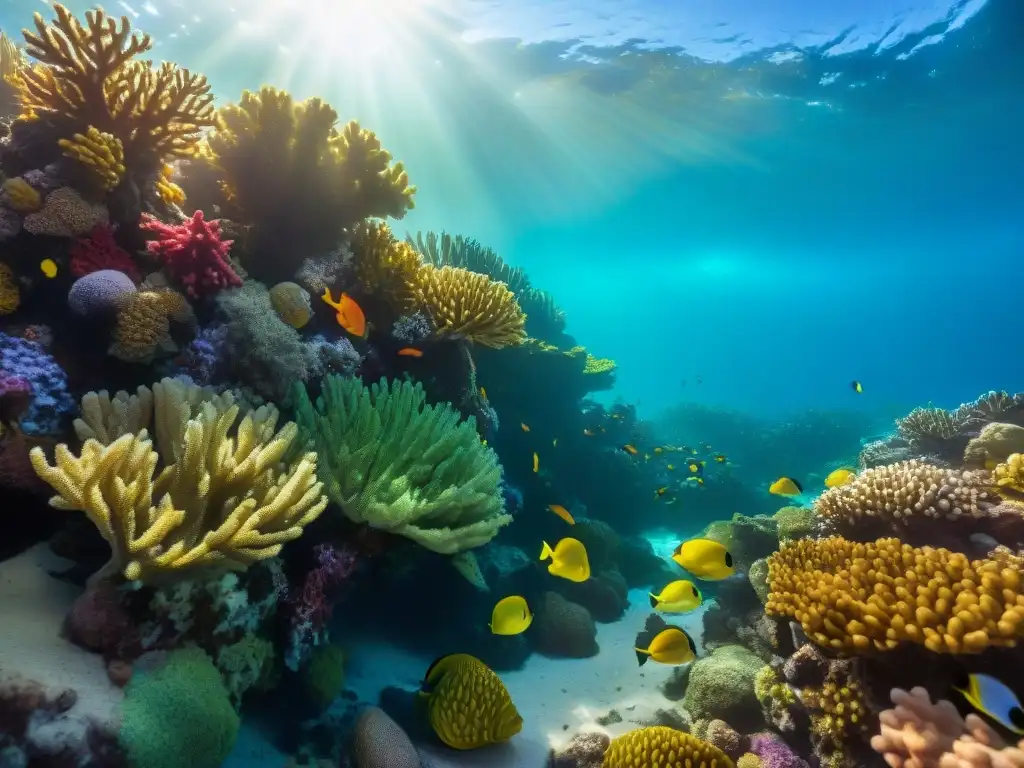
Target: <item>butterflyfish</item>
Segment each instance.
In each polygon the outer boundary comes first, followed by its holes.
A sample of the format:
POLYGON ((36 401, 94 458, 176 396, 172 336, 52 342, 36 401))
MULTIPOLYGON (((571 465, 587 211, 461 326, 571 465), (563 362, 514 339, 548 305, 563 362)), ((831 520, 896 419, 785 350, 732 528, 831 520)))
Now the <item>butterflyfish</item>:
POLYGON ((506 636, 517 635, 523 632, 531 625, 533 618, 526 601, 522 596, 515 595, 504 598, 497 602, 493 609, 491 621, 489 627, 493 634, 506 636))
POLYGON ((724 579, 735 573, 735 566, 733 558, 725 546, 714 540, 702 538, 696 538, 681 543, 672 554, 672 560, 697 578, 708 581, 715 581, 724 579))
POLYGON ((541 561, 550 559, 551 561, 547 568, 552 575, 575 582, 586 582, 590 576, 590 566, 586 550, 583 543, 573 538, 562 538, 553 549, 544 541, 540 557, 541 561))
POLYGON ((863 390, 862 384, 859 381, 855 380, 851 382, 851 387, 855 393, 862 394, 863 390))
POLYGON ((1018 735, 1024 735, 1024 711, 1018 698, 1014 692, 999 680, 989 675, 977 673, 968 674, 966 683, 961 687, 955 687, 973 707, 1018 735))
POLYGON ((528 433, 530 432, 530 428, 527 424, 523 423, 520 424, 521 429, 524 433, 528 433))
POLYGON ((786 477, 781 477, 770 485, 769 491, 771 494, 783 496, 795 496, 802 493, 802 486, 796 480, 786 477))
POLYGON ((569 512, 564 506, 557 504, 548 505, 548 509, 566 522, 571 525, 575 525, 575 520, 569 512))
POLYGON ((699 607, 702 603, 702 595, 698 588, 689 580, 678 580, 672 582, 664 587, 659 594, 649 593, 651 607, 658 611, 669 613, 686 613, 699 607))
POLYGON ((406 347, 399 350, 397 354, 400 356, 403 356, 419 358, 423 357, 423 352, 419 349, 412 347, 406 347))
POLYGON ((52 259, 46 258, 40 262, 40 269, 44 276, 51 279, 57 276, 58 270, 58 266, 52 259))
POLYGON ((533 454, 533 472, 538 474, 539 470, 539 456, 535 451, 533 454))
POLYGON ((638 452, 637 448, 631 444, 626 444, 622 446, 622 450, 632 456, 637 456, 638 452))
POLYGON ((552 442, 552 447, 557 447, 558 441, 557 437, 556 439, 555 437, 552 442))
POLYGON ((855 472, 847 468, 839 468, 829 473, 824 482, 824 485, 829 488, 834 488, 841 487, 852 481, 855 477, 855 472))
POLYGON ((634 648, 639 666, 643 666, 649 659, 662 664, 671 665, 681 665, 696 659, 696 645, 690 636, 681 628, 668 624, 656 614, 652 614, 648 619, 643 630, 637 635, 634 648))
POLYGON ((325 289, 321 298, 324 302, 336 310, 336 319, 338 323, 345 331, 359 338, 365 338, 367 331, 365 315, 358 303, 344 292, 340 293, 340 299, 336 302, 332 299, 329 287, 325 289))

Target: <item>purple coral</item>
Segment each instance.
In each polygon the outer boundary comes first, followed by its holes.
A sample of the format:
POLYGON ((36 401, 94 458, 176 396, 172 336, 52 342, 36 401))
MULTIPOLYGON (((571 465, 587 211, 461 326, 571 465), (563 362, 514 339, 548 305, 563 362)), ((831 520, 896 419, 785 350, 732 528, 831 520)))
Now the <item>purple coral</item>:
POLYGON ((130 277, 124 273, 116 270, 103 269, 92 272, 76 280, 72 285, 68 295, 68 306, 75 314, 86 317, 92 317, 116 312, 130 295, 136 293, 136 286, 130 277))
POLYGON ((224 376, 226 364, 228 328, 224 325, 214 325, 198 331, 194 339, 183 350, 178 360, 182 370, 197 384, 205 386, 219 381, 224 376))
POLYGON ((314 370, 312 375, 316 377, 332 372, 348 376, 354 375, 364 359, 355 348, 349 339, 341 338, 334 340, 328 340, 323 334, 317 334, 308 343, 309 347, 313 352, 318 370, 314 370))
POLYGON ((391 335, 398 342, 409 345, 418 344, 431 335, 433 329, 429 320, 423 312, 416 312, 399 318, 393 325, 391 335))
POLYGON ((314 549, 317 559, 317 565, 307 573, 301 591, 291 599, 293 610, 286 663, 292 670, 297 670, 308 655, 309 649, 323 641, 339 588, 355 570, 355 553, 348 549, 337 549, 329 544, 319 544, 314 549))
POLYGON ((763 768, 809 768, 808 763, 794 753, 791 749, 783 740, 771 733, 760 733, 751 737, 750 744, 750 751, 755 754, 761 759, 763 768))
POLYGON ((76 411, 76 404, 69 391, 67 377, 62 368, 38 343, 0 333, 0 369, 7 375, 25 379, 31 383, 33 399, 18 425, 24 433, 36 435, 52 435, 61 434, 63 422, 76 411))
POLYGON ((4 371, 0 371, 0 424, 8 424, 17 422, 27 409, 31 402, 32 396, 32 386, 28 379, 23 377, 10 375, 4 371))

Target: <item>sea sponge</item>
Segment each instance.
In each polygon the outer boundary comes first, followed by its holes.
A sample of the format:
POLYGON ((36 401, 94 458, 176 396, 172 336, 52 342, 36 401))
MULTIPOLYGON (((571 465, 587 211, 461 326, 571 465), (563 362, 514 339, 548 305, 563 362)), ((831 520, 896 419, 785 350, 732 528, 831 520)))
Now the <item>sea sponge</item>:
POLYGON ((944 469, 915 460, 865 470, 844 486, 827 490, 814 502, 814 510, 825 532, 844 535, 863 540, 894 532, 901 532, 911 529, 926 530, 938 520, 944 525, 955 524, 970 528, 993 518, 993 507, 1000 499, 986 489, 990 484, 985 473, 944 469))
POLYGON ((545 593, 535 611, 533 630, 537 650, 548 656, 558 658, 585 658, 595 656, 599 650, 596 640, 596 626, 589 612, 585 607, 569 601, 558 593, 549 591, 545 593))
POLYGON ((379 707, 369 706, 362 711, 356 721, 353 730, 351 750, 355 768, 420 768, 421 763, 417 750, 404 730, 379 707))
POLYGON ((507 740, 521 731, 523 722, 502 681, 491 669, 474 657, 464 654, 452 654, 439 659, 432 664, 424 678, 424 691, 419 695, 425 698, 429 721, 438 737, 448 746, 459 750, 473 749, 507 740))
POLYGON ((78 237, 87 234, 98 225, 108 223, 109 217, 107 209, 104 205, 89 203, 72 187, 60 187, 47 195, 40 211, 26 215, 23 224, 25 231, 37 235, 48 235, 58 237, 78 237))
POLYGON ((4 263, 0 262, 0 316, 14 313, 20 305, 20 290, 17 279, 13 271, 10 266, 4 263))
POLYGON ((350 246, 353 256, 352 265, 357 283, 364 294, 381 297, 394 312, 403 313, 413 308, 416 302, 416 286, 422 262, 418 253, 408 243, 398 240, 385 222, 367 221, 356 227, 351 237, 350 246))
POLYGON ((183 296, 175 291, 159 290, 123 294, 124 302, 119 310, 112 344, 108 353, 126 362, 148 364, 161 352, 176 352, 177 348, 170 337, 170 321, 189 324, 195 321, 191 308, 183 296))
POLYGON ((325 711, 341 693, 344 687, 345 677, 345 653, 339 646, 331 644, 317 646, 312 651, 309 664, 303 670, 304 690, 311 705, 318 712, 325 711))
POLYGON ((66 156, 87 167, 102 189, 110 191, 119 184, 125 173, 124 152, 121 140, 109 133, 101 131, 94 126, 89 126, 84 133, 76 133, 69 139, 61 139, 58 143, 66 156))
POLYGON ((767 614, 796 619, 810 639, 825 647, 853 654, 891 650, 905 642, 920 644, 937 653, 978 653, 989 647, 1013 647, 1024 634, 1024 594, 1021 574, 998 552, 988 559, 970 561, 965 555, 941 549, 911 547, 893 538, 862 544, 836 537, 818 540, 805 539, 787 543, 769 559, 769 599, 765 607, 767 614))
POLYGON ((39 210, 42 206, 42 195, 22 177, 15 177, 4 180, 2 187, 4 202, 12 209, 20 213, 30 213, 39 210))
POLYGON ((433 551, 448 555, 489 542, 500 528, 513 520, 505 512, 500 488, 501 468, 493 450, 481 444, 472 418, 464 422, 450 404, 427 405, 425 392, 420 384, 382 380, 366 389, 360 381, 332 375, 322 380, 322 393, 314 405, 304 387, 296 384, 294 398, 297 419, 307 444, 315 447, 321 459, 320 472, 327 494, 351 520, 410 538, 433 551))
POLYGON ((691 667, 682 706, 693 717, 699 719, 719 719, 724 720, 742 732, 747 733, 758 730, 764 726, 763 713, 755 692, 755 679, 765 664, 757 655, 740 645, 723 645, 714 649, 710 655, 696 660, 691 667))
POLYGON ((417 299, 420 306, 432 320, 436 335, 441 338, 463 338, 483 346, 498 348, 522 344, 526 337, 524 327, 526 317, 512 293, 501 283, 492 280, 486 276, 463 269, 448 267, 437 268, 426 264, 419 272, 417 287, 417 299))
POLYGON ((255 688, 267 687, 274 677, 275 647, 272 642, 256 635, 246 634, 238 641, 221 647, 217 655, 217 667, 221 674, 233 705, 238 710, 246 693, 255 688))
POLYGON ((755 754, 747 752, 740 756, 736 762, 736 768, 763 768, 763 764, 761 758, 755 754))
POLYGON ((689 734, 664 726, 651 726, 630 731, 612 740, 601 768, 734 768, 734 762, 721 750, 689 734))
POLYGON ((96 317, 108 313, 113 314, 128 305, 137 292, 136 285, 130 277, 122 272, 110 269, 103 269, 86 274, 73 283, 68 295, 68 305, 72 312, 82 317, 96 317))

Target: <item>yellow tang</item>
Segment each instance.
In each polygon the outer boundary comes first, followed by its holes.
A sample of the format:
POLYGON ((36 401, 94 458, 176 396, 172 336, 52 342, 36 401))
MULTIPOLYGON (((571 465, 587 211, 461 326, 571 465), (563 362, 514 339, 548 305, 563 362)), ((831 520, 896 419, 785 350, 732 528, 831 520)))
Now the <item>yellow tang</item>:
POLYGON ((802 486, 796 480, 786 477, 781 477, 770 485, 769 492, 775 495, 788 496, 796 496, 802 493, 802 486))
POLYGON ((503 598, 493 608, 491 621, 489 627, 493 634, 506 636, 517 635, 523 632, 531 625, 533 618, 525 599, 521 596, 516 595, 503 598))
POLYGON ((645 628, 637 635, 634 648, 639 666, 643 666, 649 659, 667 665, 681 665, 696 659, 696 647, 694 641, 683 629, 666 623, 656 615, 651 615, 646 623, 645 628))
POLYGON ((697 538, 681 543, 672 554, 672 560, 698 578, 709 581, 715 581, 725 579, 735 573, 735 565, 732 557, 724 545, 716 541, 702 538, 697 538))
POLYGON ((672 582, 664 587, 659 594, 649 593, 651 607, 658 611, 669 613, 686 613, 699 607, 702 603, 702 596, 698 588, 690 580, 678 580, 672 582))
POLYGON ((533 473, 539 473, 539 456, 535 451, 533 454, 533 473))
POLYGON ((53 279, 52 278, 56 277, 58 270, 57 264, 51 259, 48 258, 41 261, 40 268, 45 277, 53 279))
POLYGON ((847 468, 839 468, 829 473, 824 482, 824 485, 829 488, 836 488, 846 485, 854 479, 856 475, 855 471, 847 468))
POLYGON ((575 582, 584 582, 588 580, 591 574, 588 556, 584 545, 576 539, 567 537, 560 540, 553 550, 545 541, 540 556, 541 561, 551 559, 547 570, 553 575, 575 582))

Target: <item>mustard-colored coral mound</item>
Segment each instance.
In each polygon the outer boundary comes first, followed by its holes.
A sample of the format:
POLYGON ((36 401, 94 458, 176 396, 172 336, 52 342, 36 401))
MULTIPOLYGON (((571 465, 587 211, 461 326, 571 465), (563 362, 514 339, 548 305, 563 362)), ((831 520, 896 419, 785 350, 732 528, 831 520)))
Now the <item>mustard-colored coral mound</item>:
POLYGON ((862 544, 836 537, 818 540, 806 539, 786 543, 768 561, 769 594, 765 609, 769 615, 785 616, 798 621, 810 639, 819 645, 854 654, 875 650, 888 651, 905 642, 921 644, 933 652, 958 654, 977 653, 994 646, 1014 646, 1024 634, 1024 594, 1021 574, 999 550, 988 559, 970 561, 965 555, 944 549, 910 547, 893 538, 862 544))
POLYGON ((40 210, 25 216, 23 225, 25 230, 31 234, 73 238, 88 234, 95 226, 109 222, 108 208, 101 204, 92 203, 86 200, 72 187, 61 187, 47 194, 40 210))
POLYGON ((84 23, 62 5, 54 4, 55 20, 47 23, 38 12, 34 18, 35 32, 25 30, 26 54, 38 63, 21 68, 12 78, 22 104, 21 120, 45 118, 58 125, 66 136, 78 133, 87 136, 89 127, 120 140, 127 166, 137 163, 151 171, 163 158, 191 156, 203 130, 214 125, 213 97, 206 78, 170 63, 157 64, 136 58, 153 48, 150 36, 132 32, 128 17, 112 18, 101 9, 86 11, 84 23))
POLYGON ((356 279, 364 295, 378 296, 398 313, 412 309, 416 301, 416 285, 422 264, 421 257, 409 243, 398 240, 384 221, 368 221, 356 227, 351 237, 350 246, 353 256, 352 264, 356 279))
POLYGON ((17 280, 11 268, 7 264, 0 262, 0 316, 12 313, 17 310, 20 304, 20 291, 17 280))
POLYGON ((1024 503, 1024 455, 1017 453, 1010 455, 1004 463, 997 465, 993 472, 993 479, 1000 494, 1016 505, 1024 503))
POLYGON ((944 469, 914 460, 864 470, 846 485, 828 490, 815 500, 814 511, 825 531, 860 538, 898 531, 912 525, 967 522, 991 517, 991 507, 1000 500, 987 490, 990 485, 987 473, 944 469))
POLYGON ((868 699, 858 679, 841 665, 834 666, 820 687, 807 687, 802 690, 802 701, 810 712, 812 729, 819 752, 829 756, 828 764, 839 765, 849 764, 843 759, 852 746, 860 742, 869 733, 871 713, 868 699))
POLYGON ((450 747, 463 750, 473 749, 508 740, 521 731, 523 722, 502 681, 492 670, 477 659, 465 654, 453 654, 437 660, 430 668, 425 677, 422 696, 426 698, 428 719, 437 736, 450 747))
POLYGON ((480 345, 495 348, 521 345, 525 340, 525 316, 514 296, 503 283, 494 281, 484 275, 460 268, 425 266, 420 270, 417 289, 419 304, 433 321, 438 338, 463 338, 480 345))
POLYGON ((42 206, 42 195, 22 177, 14 177, 4 181, 2 186, 4 200, 12 209, 21 213, 27 213, 38 211, 42 206))
POLYGON ((243 415, 230 394, 219 395, 177 380, 165 379, 138 397, 120 393, 112 401, 102 392, 82 410, 87 421, 77 426, 81 432, 103 435, 110 442, 87 438, 78 457, 64 444, 58 445, 52 466, 40 448, 32 449, 31 460, 36 473, 58 492, 49 503, 58 509, 84 511, 112 547, 112 559, 94 578, 122 574, 125 579, 152 583, 195 576, 196 570, 244 569, 257 560, 273 557, 323 511, 327 501, 316 478, 316 454, 307 453, 288 466, 282 463, 298 434, 294 422, 277 429, 278 411, 268 405, 243 415), (147 430, 118 434, 146 416, 151 401, 156 447, 147 430))
POLYGON ((605 754, 602 768, 734 768, 734 763, 726 754, 716 747, 689 734, 664 726, 651 726, 630 731, 614 739, 605 754))
POLYGON ((126 294, 124 305, 119 310, 109 354, 125 362, 140 363, 149 363, 162 351, 168 352, 176 350, 170 334, 171 321, 190 323, 194 319, 191 308, 181 294, 170 290, 157 290, 126 294))
POLYGON ((119 184, 125 172, 123 146, 121 141, 111 134, 100 131, 95 126, 89 126, 85 133, 77 133, 70 139, 61 139, 58 143, 66 156, 75 160, 88 168, 103 189, 111 190, 119 184))

